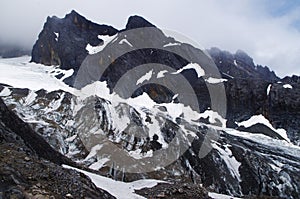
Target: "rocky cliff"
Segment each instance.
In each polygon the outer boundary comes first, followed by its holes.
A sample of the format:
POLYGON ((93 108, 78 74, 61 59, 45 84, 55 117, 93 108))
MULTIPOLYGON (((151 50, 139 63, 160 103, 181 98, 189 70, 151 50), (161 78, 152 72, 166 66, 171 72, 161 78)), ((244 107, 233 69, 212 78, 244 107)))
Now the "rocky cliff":
MULTIPOLYGON (((165 35, 162 31, 141 17, 136 16, 130 17, 125 29, 117 30, 109 26, 95 24, 73 11, 61 20, 55 17, 48 18, 32 51, 32 62, 58 66, 42 70, 45 66, 26 63, 25 67, 35 72, 37 66, 43 75, 51 76, 51 81, 58 88, 53 91, 29 89, 24 91, 4 84, 1 92, 6 103, 41 136, 55 149, 72 160, 112 178, 125 181, 131 181, 146 178, 154 178, 179 183, 179 188, 186 187, 183 183, 193 183, 200 184, 208 190, 235 196, 265 196, 289 198, 298 198, 300 165, 299 154, 300 89, 299 84, 299 77, 294 76, 281 79, 266 67, 255 65, 251 57, 239 50, 234 54, 214 48, 208 50, 211 60, 204 51, 165 35), (177 93, 173 91, 185 83, 180 80, 187 80, 195 92, 199 108, 199 113, 187 108, 181 99, 189 99, 189 92, 177 93), (220 97, 214 101, 209 93, 211 87, 216 89, 224 88, 225 99, 220 97), (218 112, 212 109, 225 104, 228 111, 218 112), (220 76, 213 76, 212 65, 216 65, 220 76), (141 74, 137 67, 146 65, 150 67, 141 74), (200 158, 204 146, 210 150, 206 156, 200 158), (154 163, 154 169, 143 172, 137 172, 146 168, 154 163), (119 165, 119 160, 131 162, 130 166, 123 164, 119 165), (151 82, 153 77, 160 80, 161 85, 151 82), (161 164, 169 158, 173 160, 166 165, 161 164), (217 135, 216 139, 206 140, 211 135, 217 135), (68 68, 75 72, 69 75, 68 68), (154 155, 158 160, 152 163, 154 155), (73 89, 62 83, 67 82, 73 89), (169 66, 166 71, 162 66, 169 66), (169 85, 173 90, 164 86, 169 85), (95 96, 94 90, 99 91, 95 96)), ((200 195, 204 192, 197 188, 196 193, 200 195)), ((146 191, 141 190, 142 195, 147 195, 146 191)), ((33 142, 34 147, 40 146, 33 142)))
POLYGON ((0 174, 0 198, 69 198, 81 198, 85 197, 100 198, 115 198, 106 192, 94 186, 90 179, 81 175, 77 172, 62 168, 61 163, 75 165, 72 161, 56 151, 38 134, 34 132, 28 124, 24 122, 7 107, 0 97, 0 147, 1 151, 0 174))
MULTIPOLYGON (((101 78, 102 81, 107 81, 110 88, 113 88, 121 76, 135 67, 143 64, 152 63, 164 64, 177 70, 179 68, 188 64, 187 60, 173 53, 170 53, 169 49, 178 49, 189 53, 189 56, 198 57, 201 52, 196 48, 176 41, 172 38, 165 36, 157 27, 157 32, 149 36, 151 43, 160 48, 139 49, 141 43, 134 41, 136 38, 128 38, 121 33, 134 29, 146 27, 156 27, 141 17, 137 16, 133 16, 129 18, 125 29, 119 31, 110 26, 102 25, 98 25, 86 19, 74 11, 61 20, 55 17, 48 18, 41 33, 40 32, 39 38, 33 48, 31 61, 48 65, 58 65, 63 69, 74 69, 74 73, 71 77, 63 80, 72 86, 77 73, 84 60, 89 53, 86 49, 87 45, 96 46, 101 46, 101 40, 98 35, 119 35, 108 45, 104 45, 103 56, 109 56, 109 66, 101 78), (131 42, 137 42, 135 47, 120 45, 125 39, 132 46, 131 42), (114 52, 122 51, 124 47, 129 51, 121 56, 114 55, 114 52), (176 43, 180 45, 172 46, 167 45, 176 43), (112 54, 106 55, 110 50, 112 54), (58 32, 60 36, 56 38, 58 32)), ((221 75, 225 80, 224 85, 226 90, 227 104, 227 117, 229 126, 234 126, 234 122, 245 120, 254 115, 263 114, 277 128, 289 129, 288 135, 292 142, 299 145, 300 141, 299 132, 299 116, 300 106, 299 89, 298 77, 286 78, 281 79, 272 71, 270 71, 268 67, 254 64, 253 59, 244 52, 239 49, 235 54, 215 48, 212 48, 207 51, 210 55, 218 68, 221 75), (283 85, 290 85, 292 89, 286 87, 283 85)), ((199 101, 200 111, 204 111, 212 106, 206 83, 202 78, 198 78, 194 70, 187 70, 182 73, 191 84, 196 93, 199 101)), ((174 94, 159 85, 152 86, 149 83, 136 90, 133 96, 146 92, 157 102, 165 102, 171 101, 174 94)), ((106 62, 106 57, 103 57, 94 63, 98 68, 103 68, 106 62)), ((141 38, 145 38, 145 33, 137 33, 141 38)))

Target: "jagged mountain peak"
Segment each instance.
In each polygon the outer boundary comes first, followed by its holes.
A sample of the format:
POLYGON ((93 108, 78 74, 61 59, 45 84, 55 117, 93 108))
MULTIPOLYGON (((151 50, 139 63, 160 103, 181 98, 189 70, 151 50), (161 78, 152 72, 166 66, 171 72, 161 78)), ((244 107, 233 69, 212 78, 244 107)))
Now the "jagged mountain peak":
POLYGON ((255 65, 253 61, 253 57, 252 59, 245 51, 238 49, 235 54, 235 56, 234 54, 235 58, 237 61, 240 60, 244 62, 249 66, 250 66, 250 67, 255 65))
POLYGON ((84 17, 77 12, 78 11, 72 10, 71 11, 71 12, 65 15, 67 16, 65 16, 66 18, 69 17, 75 16, 79 16, 84 17))
MULTIPOLYGON (((235 54, 212 47, 210 53, 223 77, 205 77, 200 72, 202 60, 192 62, 167 52, 171 49, 178 49, 198 57, 202 51, 191 46, 183 44, 160 34, 150 37, 143 30, 132 36, 122 32, 134 28, 155 26, 140 16, 129 17, 126 29, 120 31, 105 25, 95 24, 73 10, 63 18, 52 17, 48 19, 32 52, 34 61, 47 65, 59 65, 59 67, 50 67, 25 62, 21 60, 1 63, 5 72, 0 73, 1 83, 8 84, 0 86, 0 94, 9 106, 56 150, 89 168, 97 170, 104 175, 123 180, 131 181, 143 178, 158 178, 171 181, 200 183, 211 190, 236 196, 250 195, 254 194, 293 198, 298 198, 299 182, 299 127, 299 88, 295 82, 299 82, 298 76, 276 82, 277 76, 266 67, 255 65, 252 58, 240 49, 235 54), (170 81, 170 86, 181 86, 181 79, 174 79, 178 75, 187 80, 197 95, 200 111, 196 113, 176 99, 173 90, 167 91, 150 83, 152 78, 160 79, 164 82, 170 81), (96 69, 105 69, 100 80, 88 85, 81 90, 71 88, 62 82, 69 78, 81 73, 76 74, 83 60, 93 54, 101 55, 85 63, 87 67, 96 66, 96 69), (153 172, 139 172, 131 170, 116 171, 121 167, 113 162, 130 158, 148 161, 155 154, 159 164, 170 157, 175 157, 174 162, 166 167, 160 164, 156 165, 153 172), (214 87, 224 83, 225 99, 218 97, 217 102, 226 106, 227 115, 221 116, 218 111, 213 111, 208 87, 214 87), (116 88, 125 76, 124 85, 140 86, 141 82, 151 85, 135 92, 136 96, 118 97, 107 88, 116 88), (163 70, 153 65, 151 70, 139 71, 134 68, 148 63, 157 63, 172 67, 176 70, 163 70), (134 39, 147 40, 158 45, 158 49, 152 48, 142 49, 134 39), (198 155, 204 145, 211 146, 211 152, 202 158, 198 155), (123 149, 114 157, 103 152, 112 151, 110 146, 123 146, 116 149, 123 149), (205 143, 206 136, 213 131, 221 138, 205 143), (131 51, 121 56, 115 53, 124 49, 131 51), (172 140, 185 147, 171 147, 172 140), (134 75, 128 76, 128 71, 134 71, 134 75), (11 76, 13 81, 3 76, 11 76), (15 89, 21 86, 28 89, 15 89), (158 100, 149 99, 158 96, 158 100), (104 60, 109 64, 107 69, 104 60), (14 67, 13 75, 9 74, 14 67), (15 77, 20 77, 16 82, 15 77), (105 140, 109 141, 106 146, 105 140)), ((140 162, 129 164, 128 169, 140 169, 140 162)), ((189 92, 178 90, 177 96, 189 97, 189 92)), ((123 88, 124 94, 131 93, 127 86, 123 88)), ((94 70, 86 70, 99 78, 94 70)), ((4 122, 0 121, 0 130, 4 122)), ((17 133, 20 129, 13 128, 17 133)), ((157 27, 154 32, 160 32, 157 27)), ((88 74, 87 79, 93 78, 88 74)))
POLYGON ((278 81, 280 78, 276 75, 274 71, 272 71, 266 66, 264 67, 260 65, 256 65, 253 60, 254 59, 247 54, 247 53, 240 49, 235 52, 237 53, 232 53, 228 51, 222 50, 216 47, 213 47, 207 50, 213 59, 220 71, 227 76, 229 75, 231 77, 244 79, 245 78, 249 78, 260 79, 268 81, 278 81))
POLYGON ((134 15, 129 17, 126 25, 126 30, 128 30, 137 28, 150 27, 155 27, 154 25, 142 17, 137 15, 134 15))
POLYGON ((43 29, 39 35, 38 39, 33 47, 32 53, 32 57, 31 62, 42 63, 46 65, 59 65, 65 69, 71 69, 77 70, 77 69, 88 54, 86 47, 89 44, 93 46, 101 44, 102 40, 98 38, 98 35, 114 35, 119 31, 111 26, 97 24, 87 19, 75 11, 73 10, 63 18, 59 18, 55 16, 46 18, 47 20, 44 25, 43 29))

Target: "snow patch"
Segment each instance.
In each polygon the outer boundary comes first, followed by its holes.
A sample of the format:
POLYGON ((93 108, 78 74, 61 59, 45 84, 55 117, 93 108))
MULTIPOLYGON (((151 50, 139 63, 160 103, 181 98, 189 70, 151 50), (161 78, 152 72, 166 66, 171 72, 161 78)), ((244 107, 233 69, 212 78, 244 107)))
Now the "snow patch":
POLYGON ((207 79, 205 79, 205 81, 211 84, 216 84, 228 81, 227 79, 221 79, 210 77, 207 79))
POLYGON ((5 87, 4 88, 0 93, 0 96, 3 97, 9 96, 11 94, 11 90, 9 88, 5 87))
POLYGON ((152 69, 139 79, 137 80, 136 85, 141 84, 145 81, 149 81, 151 78, 153 73, 153 69, 152 69))
POLYGON ((245 126, 243 127, 247 128, 259 123, 264 125, 271 129, 273 131, 280 135, 283 138, 287 141, 290 142, 289 138, 287 137, 286 130, 282 129, 275 129, 271 124, 268 119, 267 119, 262 115, 254 115, 249 119, 245 121, 237 123, 238 126, 245 126))
POLYGON ((289 89, 292 89, 293 87, 289 84, 285 84, 284 83, 283 88, 289 89))
POLYGON ((206 119, 207 118, 208 118, 210 123, 212 124, 220 122, 225 129, 227 120, 225 119, 216 112, 211 110, 206 110, 205 112, 201 113, 200 113, 199 117, 200 115, 199 119, 202 118, 206 119))
POLYGON ((267 95, 269 95, 272 85, 273 84, 269 84, 267 88, 267 95))
POLYGON ((118 43, 122 45, 124 43, 125 43, 131 47, 133 47, 133 46, 127 39, 123 39, 118 43))
POLYGON ((180 46, 182 44, 180 43, 167 43, 169 44, 165 44, 163 47, 176 46, 180 46))
POLYGON ((158 71, 157 78, 163 78, 165 75, 164 74, 169 72, 167 70, 163 70, 159 72, 158 71))
POLYGON ((56 37, 55 38, 56 41, 58 41, 59 35, 59 33, 55 32, 54 33, 56 37))
POLYGON ((238 61, 234 60, 234 65, 237 66, 238 66, 237 62, 238 61))
POLYGON ((30 91, 30 92, 26 98, 25 101, 24 105, 26 106, 30 105, 33 101, 34 103, 35 98, 36 100, 37 95, 34 91, 30 91))
POLYGON ((77 135, 76 134, 72 136, 65 139, 66 142, 72 142, 76 139, 77 135))
POLYGON ((270 137, 263 134, 255 134, 247 132, 235 130, 235 129, 226 128, 226 129, 214 126, 211 126, 217 129, 221 130, 228 134, 241 137, 244 139, 248 139, 257 143, 261 145, 269 147, 272 149, 276 150, 280 150, 285 151, 283 152, 292 156, 299 157, 300 151, 300 147, 293 144, 284 140, 275 139, 270 137))
POLYGON ((282 170, 281 167, 279 167, 273 164, 269 163, 268 163, 270 167, 278 173, 282 170))
POLYGON ((196 71, 198 78, 199 78, 205 75, 205 72, 199 64, 195 63, 191 63, 187 65, 177 71, 171 74, 178 74, 185 70, 190 69, 194 69, 196 71))
POLYGON ((89 172, 66 165, 62 166, 67 169, 72 169, 82 173, 89 177, 92 181, 97 187, 105 190, 118 199, 141 199, 145 198, 135 193, 134 194, 135 190, 139 190, 145 188, 151 188, 155 186, 159 183, 169 183, 165 181, 156 180, 152 179, 139 180, 128 183, 123 182, 114 180, 106 177, 89 172))
POLYGON ((0 83, 6 84, 11 86, 15 88, 27 88, 36 91, 42 89, 49 91, 49 92, 61 89, 62 90, 73 94, 74 89, 65 84, 63 81, 56 78, 50 75, 52 71, 56 70, 56 66, 47 66, 40 64, 33 63, 29 63, 31 57, 27 56, 22 57, 5 59, 0 59, 0 83))
POLYGON ((103 40, 103 44, 102 45, 94 46, 93 46, 89 44, 87 44, 86 49, 90 55, 98 53, 102 51, 107 45, 108 44, 116 38, 117 34, 112 36, 106 35, 98 35, 98 38, 102 40, 103 40))
POLYGON ((227 195, 221 194, 210 192, 208 194, 211 198, 216 199, 241 199, 239 198, 227 195))
POLYGON ((49 125, 50 124, 42 120, 32 120, 27 118, 23 118, 25 122, 32 124, 40 124, 46 126, 47 126, 49 125))

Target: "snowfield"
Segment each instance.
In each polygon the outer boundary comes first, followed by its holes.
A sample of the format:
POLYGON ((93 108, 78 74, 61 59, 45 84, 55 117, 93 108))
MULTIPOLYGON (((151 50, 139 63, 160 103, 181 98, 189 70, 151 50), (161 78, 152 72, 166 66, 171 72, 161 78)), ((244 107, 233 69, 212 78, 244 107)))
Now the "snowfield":
POLYGON ((0 83, 5 84, 12 86, 16 88, 27 88, 31 90, 38 91, 36 90, 44 89, 48 91, 53 91, 61 89, 67 92, 71 92, 72 93, 74 89, 65 84, 63 81, 54 77, 58 74, 63 74, 63 79, 73 74, 73 70, 67 70, 69 71, 62 70, 57 67, 53 66, 47 66, 40 64, 33 63, 29 63, 31 57, 27 56, 22 57, 9 59, 0 59, 0 83))
POLYGON ((145 188, 151 188, 155 186, 159 183, 168 183, 168 182, 157 180, 150 179, 140 180, 128 183, 113 180, 113 179, 108 178, 92 173, 72 167, 67 165, 63 165, 63 167, 69 169, 73 169, 84 174, 89 177, 92 181, 97 187, 105 190, 118 199, 144 199, 144 197, 134 193, 135 190, 139 190, 145 188))

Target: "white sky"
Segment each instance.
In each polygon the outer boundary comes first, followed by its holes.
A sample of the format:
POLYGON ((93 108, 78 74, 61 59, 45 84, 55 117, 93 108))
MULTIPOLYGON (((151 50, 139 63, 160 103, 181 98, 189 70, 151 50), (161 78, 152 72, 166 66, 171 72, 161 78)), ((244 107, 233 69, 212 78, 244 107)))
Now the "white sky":
POLYGON ((118 29, 124 28, 127 20, 130 15, 140 15, 157 26, 163 29, 170 29, 181 33, 195 41, 206 48, 215 46, 228 51, 234 52, 238 49, 242 49, 255 59, 256 64, 267 65, 280 76, 295 74, 300 75, 300 1, 296 0, 208 0, 153 0, 149 1, 117 0, 96 1, 88 0, 74 0, 70 1, 64 0, 53 0, 49 1, 31 0, 1 0, 0 5, 0 41, 14 42, 28 46, 32 46, 42 28, 47 16, 54 16, 63 17, 73 9, 96 23, 111 25, 118 29))

